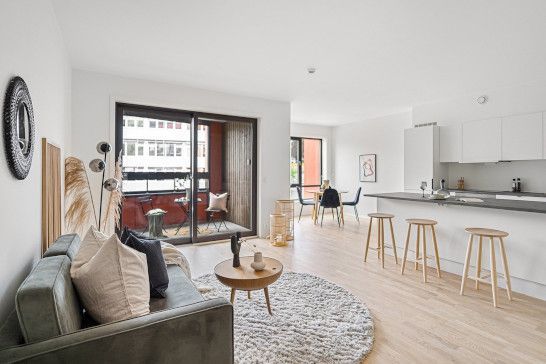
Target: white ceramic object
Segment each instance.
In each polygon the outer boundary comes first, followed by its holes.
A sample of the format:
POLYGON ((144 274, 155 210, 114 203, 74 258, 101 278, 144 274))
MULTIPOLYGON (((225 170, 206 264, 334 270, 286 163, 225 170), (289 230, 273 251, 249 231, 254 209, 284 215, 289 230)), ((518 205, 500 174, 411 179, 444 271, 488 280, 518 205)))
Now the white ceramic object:
POLYGON ((261 252, 256 252, 254 255, 254 260, 251 264, 251 266, 254 270, 259 271, 263 270, 265 268, 265 264, 263 261, 263 257, 261 252))

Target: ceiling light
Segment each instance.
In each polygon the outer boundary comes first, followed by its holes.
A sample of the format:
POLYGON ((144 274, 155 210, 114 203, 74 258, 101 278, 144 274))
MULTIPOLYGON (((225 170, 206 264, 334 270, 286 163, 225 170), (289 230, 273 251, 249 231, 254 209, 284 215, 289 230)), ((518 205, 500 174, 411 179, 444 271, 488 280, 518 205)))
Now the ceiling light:
POLYGON ((316 68, 314 67, 308 67, 307 70, 308 74, 314 74, 316 72, 316 68))

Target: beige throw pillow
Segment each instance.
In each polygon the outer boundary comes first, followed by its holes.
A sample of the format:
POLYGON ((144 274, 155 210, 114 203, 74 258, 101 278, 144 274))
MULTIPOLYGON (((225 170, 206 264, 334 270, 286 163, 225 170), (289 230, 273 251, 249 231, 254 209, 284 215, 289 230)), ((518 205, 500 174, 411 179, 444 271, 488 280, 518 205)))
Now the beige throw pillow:
POLYGON ((221 210, 227 212, 227 198, 228 194, 226 193, 221 194, 217 195, 213 193, 209 192, 209 209, 212 210, 221 210))
POLYGON ((108 238, 91 228, 82 242, 81 247, 72 264, 70 273, 74 284, 84 307, 93 319, 100 323, 105 323, 127 319, 149 314, 149 303, 150 291, 146 255, 128 247, 121 243, 115 234, 108 238))

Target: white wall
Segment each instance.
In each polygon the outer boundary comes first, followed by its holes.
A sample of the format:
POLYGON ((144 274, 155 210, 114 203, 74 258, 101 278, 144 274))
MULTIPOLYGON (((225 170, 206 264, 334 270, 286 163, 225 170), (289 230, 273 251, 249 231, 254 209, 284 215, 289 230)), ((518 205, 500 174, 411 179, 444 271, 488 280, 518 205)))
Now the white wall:
MULTIPOLYGON (((351 192, 344 199, 352 199, 357 188, 362 185, 363 194, 370 193, 393 192, 404 191, 404 129, 411 127, 411 112, 406 112, 339 126, 333 129, 334 145, 333 151, 334 157, 335 178, 336 182, 335 187, 339 190, 347 190, 351 192), (377 182, 359 182, 359 158, 360 154, 377 154, 377 182)), ((361 198, 358 208, 360 216, 370 212, 376 212, 377 202, 375 198, 361 198)), ((353 214, 352 209, 347 209, 346 214, 353 214)))
POLYGON ((332 184, 334 179, 333 155, 332 151, 333 147, 332 133, 333 129, 332 127, 319 125, 298 123, 292 122, 290 126, 290 134, 294 137, 300 137, 317 138, 322 139, 322 171, 323 179, 330 179, 332 184))
POLYGON ((3 137, 1 138, 0 177, 0 185, 2 189, 0 218, 2 229, 0 264, 0 327, 7 313, 13 309, 15 291, 40 256, 41 244, 41 138, 46 137, 61 147, 62 152, 65 156, 70 150, 70 69, 62 38, 50 2, 43 0, 19 0, 15 1, 2 1, 2 20, 0 24, 0 48, 2 52, 0 59, 0 105, 4 104, 4 94, 10 79, 17 75, 21 76, 27 84, 32 99, 36 129, 35 148, 31 170, 27 178, 21 182, 10 174, 4 153, 3 137))
MULTIPOLYGON (((414 124, 429 122, 436 122, 440 125, 447 125, 467 121, 544 111, 546 111, 546 83, 538 82, 533 84, 529 84, 490 90, 484 90, 474 93, 414 106, 413 105, 412 118, 414 124), (482 105, 478 104, 475 99, 481 95, 488 95, 488 102, 482 105)), ((524 191, 546 193, 546 161, 515 161, 510 163, 482 164, 464 164, 450 163, 448 170, 450 187, 455 187, 457 178, 464 176, 466 188, 500 190, 510 190, 512 177, 520 177, 524 183, 524 191)))
POLYGON ((95 144, 103 139, 114 145, 115 102, 123 102, 153 106, 258 118, 258 235, 263 236, 268 235, 269 213, 274 209, 274 200, 289 197, 289 168, 290 104, 286 102, 274 101, 235 95, 176 85, 77 70, 73 70, 72 78, 72 136, 73 154, 86 161, 96 158, 95 144))

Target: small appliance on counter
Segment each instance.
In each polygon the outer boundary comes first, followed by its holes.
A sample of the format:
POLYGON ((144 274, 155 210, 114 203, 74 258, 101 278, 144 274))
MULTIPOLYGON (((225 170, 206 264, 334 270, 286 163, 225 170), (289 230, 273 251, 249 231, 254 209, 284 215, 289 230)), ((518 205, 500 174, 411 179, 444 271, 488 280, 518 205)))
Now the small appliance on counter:
POLYGON ((512 192, 522 192, 522 185, 521 180, 518 176, 518 178, 513 178, 512 181, 512 192))

